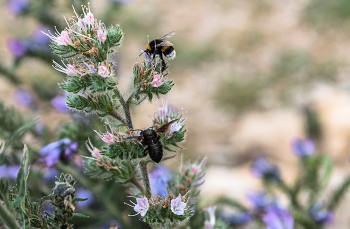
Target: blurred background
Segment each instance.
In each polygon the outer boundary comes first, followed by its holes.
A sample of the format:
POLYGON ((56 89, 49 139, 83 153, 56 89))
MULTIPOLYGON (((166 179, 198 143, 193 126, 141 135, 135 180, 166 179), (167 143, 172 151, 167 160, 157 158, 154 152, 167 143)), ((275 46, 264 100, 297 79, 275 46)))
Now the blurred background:
MULTIPOLYGON (((291 152, 291 140, 296 137, 310 137, 316 141, 318 153, 330 155, 336 165, 329 189, 336 187, 349 171, 350 133, 350 39, 350 0, 297 0, 293 1, 279 0, 252 0, 248 1, 228 0, 170 0, 166 1, 156 0, 145 1, 137 0, 90 0, 90 7, 96 18, 102 20, 107 26, 120 24, 125 34, 123 45, 118 52, 118 75, 122 89, 127 92, 132 74, 132 65, 142 59, 139 54, 149 41, 160 37, 171 31, 177 31, 170 39, 177 52, 177 58, 170 62, 169 77, 175 81, 176 85, 166 100, 181 110, 187 118, 187 138, 177 158, 166 164, 173 169, 178 169, 182 156, 185 161, 208 155, 206 181, 202 187, 202 205, 210 205, 219 194, 244 200, 247 190, 259 190, 261 181, 251 176, 249 168, 252 159, 258 155, 265 155, 273 162, 279 165, 286 180, 293 182, 298 160, 291 152)), ((59 90, 58 83, 64 81, 64 75, 51 68, 53 56, 48 46, 49 39, 39 31, 54 31, 53 25, 64 29, 64 15, 67 19, 73 15, 72 4, 79 8, 88 1, 70 0, 3 0, 0 4, 1 19, 0 24, 0 99, 4 104, 33 117, 41 114, 44 127, 42 135, 48 143, 57 140, 55 133, 60 124, 73 120, 69 111, 62 103, 63 91, 59 90)), ((157 104, 146 103, 134 110, 135 128, 145 128, 151 125, 157 104)), ((344 201, 336 214, 336 221, 332 228, 348 228, 350 201, 344 201)))

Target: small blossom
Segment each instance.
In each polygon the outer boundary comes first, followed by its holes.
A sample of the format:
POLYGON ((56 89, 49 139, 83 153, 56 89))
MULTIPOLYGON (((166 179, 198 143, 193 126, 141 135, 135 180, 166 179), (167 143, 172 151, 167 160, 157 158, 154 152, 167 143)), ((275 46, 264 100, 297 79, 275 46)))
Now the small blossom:
POLYGON ((107 30, 103 28, 97 30, 97 35, 98 39, 102 42, 105 42, 107 38, 107 30))
POLYGON ((175 199, 171 200, 171 210, 174 214, 179 215, 184 215, 184 211, 186 206, 186 203, 182 202, 181 197, 179 196, 175 199))
POLYGON ((104 78, 106 78, 110 76, 110 72, 109 72, 108 68, 102 65, 101 64, 98 68, 98 74, 104 78))
POLYGON ((17 174, 20 168, 20 166, 18 165, 1 165, 0 168, 0 177, 4 177, 14 179, 17 177, 17 174))
POLYGON ((38 162, 43 162, 47 165, 45 166, 51 168, 55 165, 61 160, 67 162, 67 161, 72 159, 74 155, 78 152, 78 143, 67 138, 48 144, 39 150, 39 154, 42 158, 39 158, 38 162))
MULTIPOLYGON (((181 119, 183 120, 179 120, 171 124, 169 132, 170 134, 177 131, 181 130, 182 127, 186 119, 181 119)), ((168 119, 168 123, 169 122, 174 120, 168 119)))
POLYGON ((266 210, 266 212, 262 219, 265 224, 266 224, 267 228, 268 229, 293 229, 294 223, 294 219, 293 217, 288 210, 284 209, 280 207, 276 204, 269 206, 266 210))
POLYGON ((20 58, 24 56, 29 50, 27 42, 24 40, 19 39, 15 38, 9 38, 7 41, 7 47, 11 54, 16 58, 20 58))
POLYGON ((94 23, 95 19, 93 14, 92 14, 90 10, 86 15, 85 13, 84 21, 89 25, 95 24, 94 23))
POLYGON ((99 153, 101 152, 96 148, 94 148, 91 154, 92 156, 98 159, 99 159, 103 156, 99 153))
POLYGON ((32 94, 28 91, 26 89, 20 88, 21 89, 17 89, 14 95, 14 98, 17 104, 18 104, 25 107, 35 109, 35 100, 32 94))
POLYGON ((13 14, 17 16, 22 14, 26 12, 26 11, 29 7, 29 1, 27 0, 8 0, 6 5, 9 11, 13 14))
POLYGON ((194 164, 193 164, 190 170, 189 174, 192 175, 196 175, 200 173, 201 171, 201 169, 198 165, 194 164))
POLYGON ((116 139, 115 141, 115 137, 112 133, 102 134, 99 133, 95 130, 94 130, 100 138, 103 141, 110 144, 115 143, 116 139))
POLYGON ((159 195, 162 197, 164 197, 168 195, 168 189, 167 191, 168 184, 171 180, 171 173, 169 169, 166 166, 162 165, 158 165, 154 167, 154 168, 149 174, 149 179, 151 187, 152 192, 155 196, 159 195))
POLYGON ((65 30, 60 33, 56 30, 56 32, 54 36, 51 32, 47 33, 43 33, 46 35, 52 40, 58 44, 58 45, 62 45, 66 46, 69 45, 73 46, 73 43, 69 36, 68 32, 69 31, 65 30))
POLYGON ((55 109, 57 112, 62 113, 69 113, 69 108, 66 103, 66 96, 62 95, 58 95, 56 96, 51 100, 51 104, 55 109))
POLYGON ((84 33, 85 32, 87 31, 87 23, 86 23, 84 18, 79 18, 77 23, 76 23, 78 27, 82 29, 84 33))
POLYGON ((272 164, 264 157, 256 157, 251 167, 251 170, 254 176, 265 179, 269 181, 275 182, 279 182, 281 181, 280 174, 278 167, 272 164))
POLYGON ((268 207, 273 201, 273 199, 264 192, 249 192, 247 195, 248 200, 252 203, 254 211, 261 212, 265 211, 266 207, 268 207))
POLYGON ((331 212, 324 209, 322 204, 320 203, 315 203, 310 209, 310 213, 315 222, 322 225, 328 225, 332 223, 334 219, 334 214, 331 212))
POLYGON ((160 74, 157 74, 153 76, 153 81, 152 79, 151 85, 154 87, 159 87, 164 84, 164 82, 160 74))
POLYGON ((215 224, 216 220, 215 213, 217 207, 215 206, 211 206, 213 207, 210 207, 206 209, 205 208, 206 217, 206 221, 204 222, 205 228, 206 229, 214 229, 215 224))
POLYGON ((128 215, 130 216, 134 216, 140 214, 142 217, 145 216, 149 208, 149 203, 147 198, 145 197, 141 198, 136 198, 137 204, 136 204, 131 201, 130 202, 134 205, 132 205, 125 203, 127 205, 133 207, 137 214, 133 215, 128 215))
POLYGON ((67 64, 63 63, 63 66, 62 66, 55 61, 53 61, 54 65, 55 66, 53 66, 55 70, 59 71, 66 74, 70 76, 78 76, 76 75, 81 74, 73 65, 69 64, 65 65, 67 64))
POLYGON ((310 139, 305 139, 295 138, 292 142, 292 150, 295 155, 299 157, 305 157, 313 155, 315 152, 315 146, 314 142, 310 139))
POLYGON ((158 106, 157 110, 156 117, 163 122, 165 122, 169 119, 166 118, 170 117, 174 119, 179 117, 180 115, 177 108, 174 106, 170 104, 169 105, 165 99, 163 100, 162 101, 162 105, 160 106, 158 106))

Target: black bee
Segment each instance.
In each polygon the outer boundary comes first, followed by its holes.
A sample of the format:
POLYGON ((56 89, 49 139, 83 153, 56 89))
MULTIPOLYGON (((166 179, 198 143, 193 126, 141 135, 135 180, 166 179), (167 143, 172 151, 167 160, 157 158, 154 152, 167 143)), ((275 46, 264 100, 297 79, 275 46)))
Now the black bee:
POLYGON ((162 70, 163 72, 166 66, 163 56, 163 54, 165 55, 167 59, 172 60, 176 57, 176 52, 174 48, 173 49, 173 44, 168 41, 164 40, 168 39, 175 34, 175 31, 173 31, 169 33, 160 38, 152 40, 152 41, 147 44, 146 49, 142 51, 148 54, 148 55, 152 55, 152 59, 153 59, 158 55, 161 60, 162 66, 162 70))
POLYGON ((135 138, 144 146, 146 147, 144 151, 145 154, 147 150, 148 152, 150 157, 154 162, 159 163, 161 160, 163 156, 163 147, 160 141, 160 137, 157 133, 165 133, 169 132, 171 125, 172 124, 178 120, 179 119, 175 119, 155 130, 152 128, 145 129, 140 132, 140 136, 130 137, 127 139, 135 138))

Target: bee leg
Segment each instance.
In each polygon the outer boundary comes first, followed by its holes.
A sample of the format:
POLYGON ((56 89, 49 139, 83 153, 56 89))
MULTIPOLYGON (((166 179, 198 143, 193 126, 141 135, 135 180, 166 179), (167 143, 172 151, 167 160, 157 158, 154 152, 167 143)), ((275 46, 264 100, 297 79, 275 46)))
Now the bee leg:
POLYGON ((162 64, 161 72, 163 72, 165 70, 166 64, 163 57, 162 52, 159 56, 161 60, 162 64))

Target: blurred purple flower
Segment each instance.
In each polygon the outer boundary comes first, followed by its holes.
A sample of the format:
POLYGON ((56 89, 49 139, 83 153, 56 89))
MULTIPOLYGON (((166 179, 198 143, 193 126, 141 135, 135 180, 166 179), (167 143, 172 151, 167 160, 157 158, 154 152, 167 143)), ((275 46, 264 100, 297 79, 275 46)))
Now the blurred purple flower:
POLYGON ((57 169, 53 168, 48 168, 44 170, 43 179, 45 183, 50 184, 54 183, 56 179, 55 178, 60 176, 60 172, 57 169))
POLYGON ((51 39, 49 37, 42 33, 42 31, 46 31, 50 29, 49 28, 45 26, 40 26, 34 30, 31 36, 31 39, 34 43, 42 45, 46 45, 50 43, 51 39))
POLYGON ((131 0, 107 0, 110 2, 120 4, 126 4, 131 2, 131 0))
POLYGON ((24 56, 28 51, 28 45, 26 40, 24 40, 16 38, 8 38, 6 44, 7 42, 7 47, 11 54, 16 58, 20 58, 24 56))
POLYGON ((280 207, 276 204, 273 204, 268 207, 267 206, 266 212, 262 219, 265 224, 266 224, 267 228, 268 229, 293 229, 294 223, 294 219, 292 215, 291 215, 289 211, 280 207))
POLYGON ((77 153, 78 149, 78 142, 73 141, 67 138, 62 139, 62 140, 51 143, 45 146, 39 150, 39 155, 42 157, 37 161, 45 163, 46 167, 51 168, 55 165, 60 161, 66 162, 71 159, 72 159, 75 154, 77 153))
POLYGON ((243 212, 241 213, 235 214, 228 217, 224 217, 226 218, 224 219, 230 227, 242 226, 248 224, 250 221, 251 223, 252 218, 251 214, 247 212, 243 212))
POLYGON ((281 181, 280 174, 278 167, 272 164, 264 157, 256 157, 251 167, 251 171, 253 175, 259 178, 265 179, 268 181, 275 182, 279 182, 281 181))
POLYGON ((91 205, 93 201, 93 196, 92 192, 86 189, 80 188, 76 190, 76 197, 79 198, 88 198, 87 200, 83 201, 76 202, 76 206, 82 209, 89 207, 89 205, 91 205))
POLYGON ((13 14, 17 16, 23 14, 29 7, 29 1, 27 0, 8 0, 6 5, 9 11, 13 14))
POLYGON ((323 204, 319 203, 315 203, 310 209, 310 212, 312 217, 315 221, 317 223, 323 225, 328 225, 332 223, 334 219, 334 214, 331 212, 324 209, 323 204))
POLYGON ((35 109, 35 100, 33 96, 28 90, 22 88, 15 90, 14 96, 15 102, 20 105, 28 108, 35 109))
POLYGON ((58 95, 51 100, 51 105, 55 108, 57 112, 62 113, 68 113, 70 111, 69 108, 66 103, 66 96, 62 95, 58 95))
POLYGON ((304 157, 313 155, 315 152, 315 146, 314 142, 310 139, 304 139, 296 138, 292 141, 291 146, 292 144, 292 150, 295 155, 299 157, 304 157))
POLYGON ((15 179, 17 176, 18 171, 20 168, 20 166, 18 165, 1 165, 0 168, 0 177, 4 177, 12 179, 15 179))
POLYGON ((253 204, 254 211, 261 212, 265 211, 266 207, 268 207, 272 202, 274 200, 263 191, 259 192, 249 192, 247 195, 248 200, 253 204))
POLYGON ((171 180, 171 173, 169 169, 166 166, 162 165, 156 165, 153 170, 149 173, 149 177, 151 188, 153 195, 159 195, 162 197, 164 197, 168 195, 168 189, 167 191, 168 184, 171 180))

